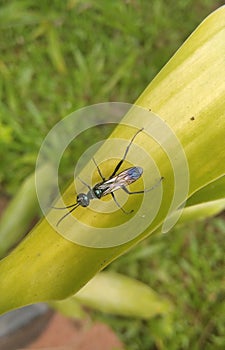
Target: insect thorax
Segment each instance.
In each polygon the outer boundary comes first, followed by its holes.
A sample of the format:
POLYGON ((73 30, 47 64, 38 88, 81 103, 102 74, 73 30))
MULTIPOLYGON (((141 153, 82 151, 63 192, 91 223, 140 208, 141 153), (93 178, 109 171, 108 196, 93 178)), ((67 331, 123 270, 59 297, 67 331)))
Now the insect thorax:
POLYGON ((92 190, 93 194, 93 198, 98 198, 99 200, 102 196, 104 191, 103 190, 98 188, 99 183, 98 185, 97 183, 97 186, 96 184, 92 190))

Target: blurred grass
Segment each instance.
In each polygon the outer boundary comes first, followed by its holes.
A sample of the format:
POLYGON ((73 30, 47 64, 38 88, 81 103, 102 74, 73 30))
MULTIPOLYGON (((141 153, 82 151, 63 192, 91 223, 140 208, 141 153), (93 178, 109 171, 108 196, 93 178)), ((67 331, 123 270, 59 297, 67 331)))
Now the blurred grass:
MULTIPOLYGON (((219 2, 211 0, 173 0, 167 3, 162 0, 105 1, 53 0, 50 6, 48 1, 36 2, 29 0, 14 1, 0 0, 0 157, 1 161, 0 176, 0 193, 14 194, 22 182, 34 169, 37 153, 44 137, 52 126, 60 119, 80 107, 99 102, 112 101, 134 102, 146 86, 192 31, 211 11, 219 6, 219 2)), ((150 322, 129 321, 124 318, 104 317, 121 335, 124 342, 128 344, 128 349, 225 349, 225 340, 223 334, 222 295, 224 287, 222 258, 224 253, 224 221, 218 218, 205 223, 189 225, 181 231, 176 231, 163 237, 151 238, 151 245, 146 241, 115 262, 111 268, 139 279, 148 284, 157 291, 170 296, 177 307, 177 312, 174 317, 171 335, 161 318, 150 322)), ((70 153, 62 164, 63 183, 71 177, 75 161, 86 147, 87 143, 101 136, 101 131, 91 130, 75 146, 72 163, 70 153)))
MULTIPOLYGON (((37 153, 44 137, 48 131, 57 121, 76 109, 86 105, 106 101, 134 102, 141 92, 201 20, 217 6, 215 1, 203 0, 171 1, 167 6, 163 0, 147 1, 81 1, 69 0, 64 2, 57 0, 51 1, 51 6, 45 1, 38 3, 27 0, 14 1, 0 0, 0 118, 0 155, 1 159, 0 190, 14 193, 23 179, 33 171, 37 153)), ((63 173, 66 174, 73 165, 66 162, 63 173)), ((77 150, 74 150, 75 160, 77 150)), ((92 138, 96 135, 92 133, 92 138)))
POLYGON ((224 256, 225 222, 221 216, 201 223, 194 223, 179 229, 175 229, 167 235, 154 236, 144 241, 127 254, 116 260, 108 269, 114 270, 140 280, 151 286, 154 290, 170 299, 174 303, 175 313, 168 319, 161 317, 155 318, 148 321, 133 320, 119 317, 97 314, 97 318, 109 324, 127 345, 129 350, 168 349, 178 350, 183 349, 224 349, 225 343, 224 331, 225 327, 225 301, 224 256))

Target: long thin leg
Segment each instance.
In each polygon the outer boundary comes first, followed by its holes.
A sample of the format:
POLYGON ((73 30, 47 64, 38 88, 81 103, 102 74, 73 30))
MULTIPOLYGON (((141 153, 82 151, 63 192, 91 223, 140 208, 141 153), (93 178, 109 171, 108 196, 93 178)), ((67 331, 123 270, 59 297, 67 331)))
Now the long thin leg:
POLYGON ((124 210, 118 202, 113 192, 110 193, 113 199, 116 204, 125 214, 129 214, 133 212, 133 210, 132 210, 128 212, 124 210))
POLYGON ((126 193, 130 195, 131 194, 139 194, 147 192, 147 191, 144 190, 140 191, 136 191, 132 192, 128 190, 125 186, 122 186, 121 189, 123 189, 126 193))
POLYGON ((97 168, 99 175, 104 182, 105 180, 105 179, 101 172, 101 171, 94 158, 95 157, 92 158, 94 163, 97 168))
POLYGON ((74 203, 74 204, 67 206, 63 207, 59 207, 51 206, 51 208, 58 209, 65 209, 74 207, 76 204, 78 204, 78 203, 74 203))
MULTIPOLYGON (((72 208, 78 204, 77 202, 75 203, 74 203, 70 205, 62 207, 57 207, 53 206, 50 208, 59 209, 65 209, 72 208)), ((91 188, 88 184, 78 177, 79 181, 87 187, 88 187, 89 190, 91 190, 91 188)))
POLYGON ((79 205, 79 203, 77 203, 74 207, 73 209, 72 209, 67 213, 60 218, 56 225, 58 228, 58 226, 64 218, 65 218, 76 209, 79 205))
POLYGON ((89 190, 91 190, 91 187, 79 177, 78 176, 79 181, 84 185, 87 187, 88 187, 89 190))
POLYGON ((157 183, 150 188, 150 189, 138 191, 134 191, 132 192, 128 190, 125 186, 121 186, 121 190, 122 189, 128 194, 139 194, 149 192, 155 189, 160 183, 164 178, 162 176, 158 182, 157 180, 157 183))
POLYGON ((132 138, 129 144, 126 149, 123 157, 119 162, 114 170, 112 174, 109 178, 110 180, 115 175, 125 160, 129 150, 136 136, 142 131, 143 131, 143 127, 142 129, 138 130, 132 138))

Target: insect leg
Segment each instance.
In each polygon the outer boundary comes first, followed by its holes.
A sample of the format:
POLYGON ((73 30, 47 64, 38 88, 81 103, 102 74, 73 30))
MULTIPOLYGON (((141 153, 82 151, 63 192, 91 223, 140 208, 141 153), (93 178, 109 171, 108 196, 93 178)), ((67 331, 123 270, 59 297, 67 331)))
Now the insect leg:
MULTIPOLYGON (((58 226, 63 219, 65 218, 76 209, 79 205, 79 203, 74 204, 74 207, 68 212, 60 218, 56 225, 58 228, 58 226)), ((62 208, 57 208, 60 209, 62 208)))
POLYGON ((126 193, 130 195, 131 194, 140 194, 142 193, 149 192, 145 190, 137 191, 132 192, 128 190, 125 186, 122 186, 121 189, 123 189, 126 193))
POLYGON ((88 187, 89 190, 91 190, 91 187, 79 177, 78 176, 79 181, 87 187, 88 187))
POLYGON ((94 163, 97 168, 99 175, 104 182, 105 180, 105 179, 102 174, 100 169, 95 160, 94 157, 92 158, 94 163))
POLYGON ((133 210, 129 211, 129 212, 124 210, 118 202, 113 192, 110 193, 113 199, 116 204, 125 214, 129 214, 133 212, 133 210))
POLYGON ((132 138, 129 144, 126 149, 123 157, 119 162, 114 170, 112 174, 109 178, 110 180, 115 175, 125 160, 129 150, 135 138, 138 134, 139 133, 142 131, 143 131, 144 128, 140 128, 142 129, 138 130, 132 138))
POLYGON ((75 203, 73 204, 68 206, 60 207, 51 206, 51 208, 58 209, 65 209, 74 207, 77 203, 75 203))
POLYGON ((124 185, 120 187, 122 188, 120 189, 122 189, 128 194, 139 194, 149 192, 155 189, 160 183, 164 178, 162 177, 158 180, 160 181, 157 181, 155 185, 154 185, 149 189, 138 191, 133 191, 133 192, 128 190, 124 185))

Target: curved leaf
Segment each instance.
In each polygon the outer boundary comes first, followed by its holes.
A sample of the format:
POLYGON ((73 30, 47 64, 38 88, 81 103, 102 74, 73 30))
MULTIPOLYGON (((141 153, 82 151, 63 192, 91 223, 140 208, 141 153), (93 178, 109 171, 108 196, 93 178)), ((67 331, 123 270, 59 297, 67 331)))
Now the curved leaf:
MULTIPOLYGON (((225 7, 221 7, 207 18, 189 38, 138 99, 137 104, 145 108, 151 108, 154 113, 160 115, 177 136, 183 147, 189 164, 190 180, 189 196, 222 176, 225 172, 225 154, 224 141, 225 125, 224 121, 225 101, 225 67, 224 63, 225 43, 224 37, 225 7)), ((141 235, 131 242, 120 246, 104 249, 90 248, 79 246, 63 238, 55 232, 45 219, 41 222, 21 244, 7 257, 0 262, 0 274, 1 278, 0 291, 0 313, 30 303, 54 299, 63 299, 73 294, 77 291, 100 270, 118 256, 152 232, 156 230, 166 216, 173 195, 171 186, 173 175, 167 159, 160 154, 157 144, 147 150, 151 154, 165 177, 163 198, 163 202, 158 215, 149 228, 141 235)), ((118 137, 122 134, 119 127, 114 134, 118 137)), ((130 133, 126 133, 123 137, 130 139, 130 133)), ((146 164, 147 171, 151 171, 150 165, 146 164)), ((112 218, 108 217, 109 225, 112 218)), ((99 151, 104 153, 104 148, 99 151)))
POLYGON ((173 309, 169 301, 161 297, 148 286, 138 281, 117 273, 109 272, 102 272, 97 275, 82 288, 73 298, 82 304, 107 313, 132 317, 138 317, 147 319, 159 314, 166 314, 173 309))

